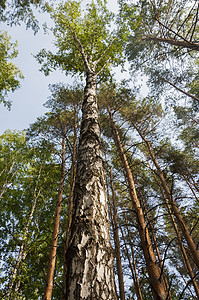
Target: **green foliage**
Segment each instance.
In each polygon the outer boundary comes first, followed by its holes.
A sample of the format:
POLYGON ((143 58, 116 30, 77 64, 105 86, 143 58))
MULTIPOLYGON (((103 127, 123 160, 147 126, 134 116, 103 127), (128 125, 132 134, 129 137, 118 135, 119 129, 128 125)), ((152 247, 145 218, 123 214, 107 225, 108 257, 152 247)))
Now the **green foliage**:
POLYGON ((192 94, 197 95, 198 86, 197 82, 198 66, 198 52, 188 46, 198 42, 198 33, 199 29, 197 20, 198 16, 198 6, 196 2, 170 0, 172 1, 158 1, 154 2, 145 0, 139 0, 132 3, 131 1, 120 1, 120 14, 121 22, 125 23, 130 32, 128 43, 126 49, 126 53, 131 64, 134 77, 139 71, 147 76, 151 94, 159 97, 164 92, 167 102, 177 98, 180 100, 184 94, 175 88, 181 88, 181 90, 192 94), (171 86, 169 82, 173 84, 172 92, 170 92, 171 86), (176 45, 175 42, 182 43, 176 45))
MULTIPOLYGON (((61 173, 60 166, 54 159, 52 149, 47 147, 42 147, 42 144, 33 147, 27 141, 24 133, 10 132, 6 132, 0 137, 1 145, 0 150, 1 156, 1 176, 0 178, 2 187, 6 186, 6 189, 1 200, 0 212, 1 216, 1 250, 2 268, 1 281, 3 289, 1 292, 5 298, 7 285, 11 280, 13 271, 16 265, 16 259, 19 252, 19 248, 24 244, 23 257, 17 271, 17 276, 15 280, 14 285, 20 282, 19 297, 25 297, 33 299, 38 299, 43 292, 49 248, 49 244, 51 239, 51 230, 53 222, 53 217, 57 196, 57 190, 61 173), (28 224, 35 199, 37 199, 35 208, 29 224, 28 224), (28 231, 24 230, 28 225, 28 231)), ((62 266, 63 242, 61 238, 59 246, 62 250, 58 254, 57 263, 61 271, 62 266)), ((60 236, 63 234, 61 230, 60 236)), ((60 292, 58 298, 60 297, 60 292)))
POLYGON ((22 74, 18 67, 13 64, 10 60, 14 59, 17 56, 18 52, 16 49, 17 45, 17 42, 13 43, 9 40, 11 39, 7 34, 6 32, 1 32, 0 35, 0 63, 1 67, 0 80, 0 103, 2 103, 9 108, 10 108, 11 104, 10 101, 6 100, 6 99, 8 92, 13 92, 18 88, 20 87, 20 82, 18 80, 23 78, 22 74))
POLYGON ((48 1, 40 0, 28 0, 24 1, 16 0, 1 0, 0 3, 0 21, 6 22, 9 26, 15 25, 19 25, 22 23, 20 22, 25 22, 27 28, 32 28, 35 34, 39 29, 39 23, 35 16, 35 12, 34 9, 36 8, 40 8, 40 10, 44 11, 47 9, 48 5, 48 1))
POLYGON ((103 1, 92 2, 86 6, 86 10, 85 11, 81 8, 80 1, 66 1, 65 3, 58 6, 57 9, 50 9, 51 16, 55 22, 55 26, 52 30, 55 37, 55 45, 59 51, 55 54, 44 49, 37 55, 37 60, 42 66, 41 70, 47 75, 54 69, 59 68, 66 72, 66 74, 71 73, 72 75, 81 74, 85 74, 88 70, 97 73, 102 72, 101 76, 107 76, 110 72, 110 65, 117 66, 123 62, 123 55, 124 39, 124 34, 118 34, 118 29, 114 30, 110 30, 110 27, 114 19, 114 14, 108 11, 103 1))
POLYGON ((195 148, 197 152, 197 150, 199 142, 198 123, 198 115, 197 111, 194 111, 192 107, 188 107, 176 106, 175 108, 174 106, 174 111, 177 117, 177 125, 180 131, 179 137, 184 143, 188 151, 194 151, 195 148))
POLYGON ((0 5, 1 9, 5 9, 6 5, 5 2, 6 4, 6 0, 1 0, 0 3, 0 5))
MULTIPOLYGON (((113 168, 113 178, 116 195, 119 225, 123 228, 128 249, 133 245, 138 274, 144 299, 152 298, 133 206, 129 196, 127 183, 118 153, 112 139, 113 135, 106 107, 110 106, 135 183, 138 197, 143 208, 153 247, 158 246, 162 260, 165 256, 164 266, 171 286, 172 297, 177 300, 185 287, 182 299, 191 299, 191 294, 186 285, 189 279, 180 254, 174 230, 168 214, 157 173, 147 147, 136 130, 135 124, 150 144, 165 177, 173 197, 179 206, 186 224, 191 231, 194 241, 198 241, 198 215, 197 188, 199 163, 197 158, 198 138, 198 117, 197 113, 198 103, 182 103, 181 99, 171 110, 173 114, 168 118, 161 95, 168 95, 166 88, 166 79, 177 85, 183 86, 190 92, 198 97, 198 55, 196 51, 192 51, 169 44, 158 42, 148 37, 164 37, 172 39, 176 35, 171 31, 178 32, 177 40, 182 36, 193 43, 197 42, 198 26, 195 22, 196 5, 190 10, 190 1, 124 1, 120 0, 120 16, 115 22, 115 15, 107 10, 105 1, 92 1, 83 9, 82 1, 66 1, 55 8, 45 5, 55 24, 52 29, 55 39, 54 43, 58 50, 55 54, 44 49, 36 56, 46 75, 58 67, 67 74, 77 75, 86 75, 90 72, 98 74, 100 83, 98 95, 100 111, 100 120, 107 157, 113 168), (126 53, 135 71, 140 71, 149 77, 150 94, 145 97, 137 96, 138 89, 124 81, 117 85, 111 77, 112 66, 123 64, 124 60, 123 51, 128 38, 126 53), (127 234, 127 225, 130 229, 131 241, 127 234), (170 131, 166 133, 165 126, 167 121, 170 131), (152 233, 151 224, 156 237, 157 246, 152 233)), ((78 113, 83 96, 83 90, 81 85, 70 86, 62 84, 55 84, 49 87, 52 94, 44 106, 50 110, 30 126, 26 136, 24 132, 5 132, 0 138, 0 224, 1 228, 0 243, 2 265, 0 298, 4 299, 15 267, 19 249, 23 245, 23 258, 20 262, 14 282, 14 289, 19 282, 20 287, 16 294, 12 288, 11 297, 19 299, 39 299, 43 293, 53 224, 53 218, 57 197, 57 191, 61 173, 61 143, 64 135, 66 139, 66 176, 60 220, 60 231, 57 252, 53 294, 53 299, 61 299, 64 243, 68 205, 67 201, 70 190, 71 147, 73 140, 74 112, 78 113), (37 200, 32 216, 31 212, 35 199, 37 200), (27 232, 25 229, 31 217, 27 232)), ((1 33, 0 54, 1 64, 3 72, 0 78, 0 101, 9 107, 9 102, 5 97, 9 91, 13 91, 20 86, 19 80, 22 76, 19 70, 9 61, 17 56, 16 43, 12 43, 6 33, 1 33)), ((13 1, 11 5, 15 8, 15 12, 10 11, 8 15, 4 9, 8 1, 1 1, 1 18, 12 16, 9 23, 19 23, 23 20, 37 31, 37 25, 31 9, 45 2, 41 1, 13 1)), ((121 242, 124 275, 131 279, 129 300, 136 297, 135 290, 123 242, 121 242)), ((109 168, 107 168, 107 183, 109 180, 109 168)), ((183 240, 187 253, 192 256, 183 240)), ((194 273, 196 268, 192 262, 194 273)))

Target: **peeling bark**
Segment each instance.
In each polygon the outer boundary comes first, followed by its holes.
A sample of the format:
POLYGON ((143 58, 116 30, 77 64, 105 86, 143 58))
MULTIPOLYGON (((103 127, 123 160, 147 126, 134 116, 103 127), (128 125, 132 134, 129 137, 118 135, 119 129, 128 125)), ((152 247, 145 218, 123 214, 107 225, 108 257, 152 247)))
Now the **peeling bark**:
POLYGON ((100 137, 100 130, 98 122, 98 108, 96 94, 96 74, 87 70, 86 84, 82 109, 82 120, 77 160, 76 180, 74 194, 73 216, 72 218, 70 239, 66 255, 66 283, 67 289, 65 299, 70 300, 92 300, 90 299, 112 300, 116 299, 113 269, 113 253, 110 241, 109 232, 110 228, 106 195, 105 180, 100 137))

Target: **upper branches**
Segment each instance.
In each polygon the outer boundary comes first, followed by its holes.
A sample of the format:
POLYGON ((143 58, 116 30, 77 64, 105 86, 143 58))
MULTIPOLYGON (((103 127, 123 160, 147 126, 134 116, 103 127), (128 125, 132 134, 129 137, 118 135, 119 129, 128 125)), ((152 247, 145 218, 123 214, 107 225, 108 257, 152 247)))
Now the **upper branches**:
POLYGON ((68 1, 63 4, 59 5, 56 10, 51 9, 50 13, 55 23, 54 29, 52 28, 55 38, 55 44, 58 49, 56 54, 42 50, 37 56, 38 61, 42 64, 42 70, 47 74, 53 69, 59 67, 67 73, 78 74, 84 74, 88 72, 92 72, 98 75, 103 73, 103 76, 110 74, 110 65, 116 65, 120 64, 124 61, 123 52, 125 37, 125 33, 117 28, 116 30, 111 30, 110 26, 114 17, 113 13, 109 12, 102 1, 92 2, 88 4, 85 11, 81 7, 80 1, 68 1))

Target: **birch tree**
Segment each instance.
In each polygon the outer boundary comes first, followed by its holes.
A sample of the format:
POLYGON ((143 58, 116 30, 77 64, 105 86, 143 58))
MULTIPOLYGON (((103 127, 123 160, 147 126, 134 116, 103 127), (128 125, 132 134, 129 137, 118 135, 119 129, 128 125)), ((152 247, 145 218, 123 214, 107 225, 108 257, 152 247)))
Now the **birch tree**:
POLYGON ((38 61, 42 64, 42 69, 46 75, 53 69, 59 67, 67 73, 80 74, 86 78, 82 108, 82 118, 77 160, 76 180, 74 194, 74 204, 70 238, 66 255, 66 282, 67 290, 63 290, 65 299, 116 299, 113 269, 113 253, 110 241, 109 230, 109 223, 105 182, 105 178, 102 155, 100 136, 100 128, 98 122, 98 106, 96 92, 97 78, 101 79, 110 77, 110 65, 117 65, 122 62, 123 41, 119 38, 121 37, 119 29, 110 30, 111 21, 114 19, 114 15, 108 11, 103 1, 92 2, 86 6, 86 10, 83 11, 79 1, 68 1, 58 7, 56 10, 51 10, 51 15, 56 24, 53 30, 55 38, 55 44, 59 50, 56 54, 42 50, 37 57, 38 61))

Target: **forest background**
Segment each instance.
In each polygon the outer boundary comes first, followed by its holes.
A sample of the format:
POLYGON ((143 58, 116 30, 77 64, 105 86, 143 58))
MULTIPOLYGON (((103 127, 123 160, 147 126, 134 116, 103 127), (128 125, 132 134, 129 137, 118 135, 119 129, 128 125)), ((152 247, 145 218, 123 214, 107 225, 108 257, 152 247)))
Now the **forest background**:
MULTIPOLYGON (((199 258, 198 227, 198 179, 198 129, 199 81, 198 72, 199 28, 198 21, 199 5, 198 1, 174 1, 121 1, 113 7, 119 7, 120 14, 117 20, 118 35, 102 53, 102 57, 109 53, 110 57, 104 63, 98 84, 99 120, 102 133, 103 155, 106 172, 107 193, 111 228, 110 232, 115 257, 114 268, 118 297, 122 299, 160 299, 160 294, 163 299, 195 299, 199 298, 198 277, 199 258), (116 76, 110 76, 109 71, 114 63, 118 67, 113 70, 116 76), (122 78, 131 78, 128 82, 122 78)), ((20 11, 20 3, 16 2, 19 9, 19 16, 9 16, 8 21, 19 22, 20 26, 10 28, 2 24, 1 29, 6 29, 13 40, 18 39, 18 57, 12 60, 20 68, 26 79, 19 79, 22 87, 6 98, 1 96, 1 130, 26 128, 26 132, 7 131, 1 135, 0 197, 1 201, 1 260, 2 264, 1 283, 1 297, 7 299, 40 299, 44 293, 44 299, 71 299, 65 294, 67 262, 63 253, 67 253, 70 227, 75 178, 76 154, 81 116, 81 100, 83 96, 83 86, 78 84, 77 66, 74 65, 75 80, 56 70, 46 77, 38 71, 39 65, 47 76, 51 69, 71 69, 58 54, 57 58, 47 51, 57 52, 57 48, 52 45, 52 40, 59 37, 48 31, 45 36, 41 28, 34 36, 35 22, 31 23, 20 11), (8 99, 14 100, 10 112, 2 104, 9 105, 8 99), (38 54, 42 48, 47 48, 38 54)), ((51 23, 47 12, 38 14, 38 8, 42 9, 38 0, 38 7, 33 9, 33 13, 40 22, 41 27, 45 18, 51 23)), ((94 2, 87 1, 91 8, 90 15, 92 20, 95 10, 94 2)), ((23 11, 33 6, 28 2, 22 5, 23 11)), ((97 1, 96 7, 103 10, 102 1, 97 1)), ((61 42, 57 43, 60 53, 64 54, 61 42)), ((5 77, 1 76, 0 81, 3 92, 5 77)), ((114 296, 114 288, 110 286, 111 300, 114 296)), ((48 5, 42 8, 52 13, 48 5)), ((112 8, 113 2, 108 1, 108 7, 112 8)), ((73 18, 77 17, 74 5, 73 18)), ((81 54, 85 61, 84 53, 81 48, 81 54)), ((4 13, 4 0, 1 4, 4 13)))

